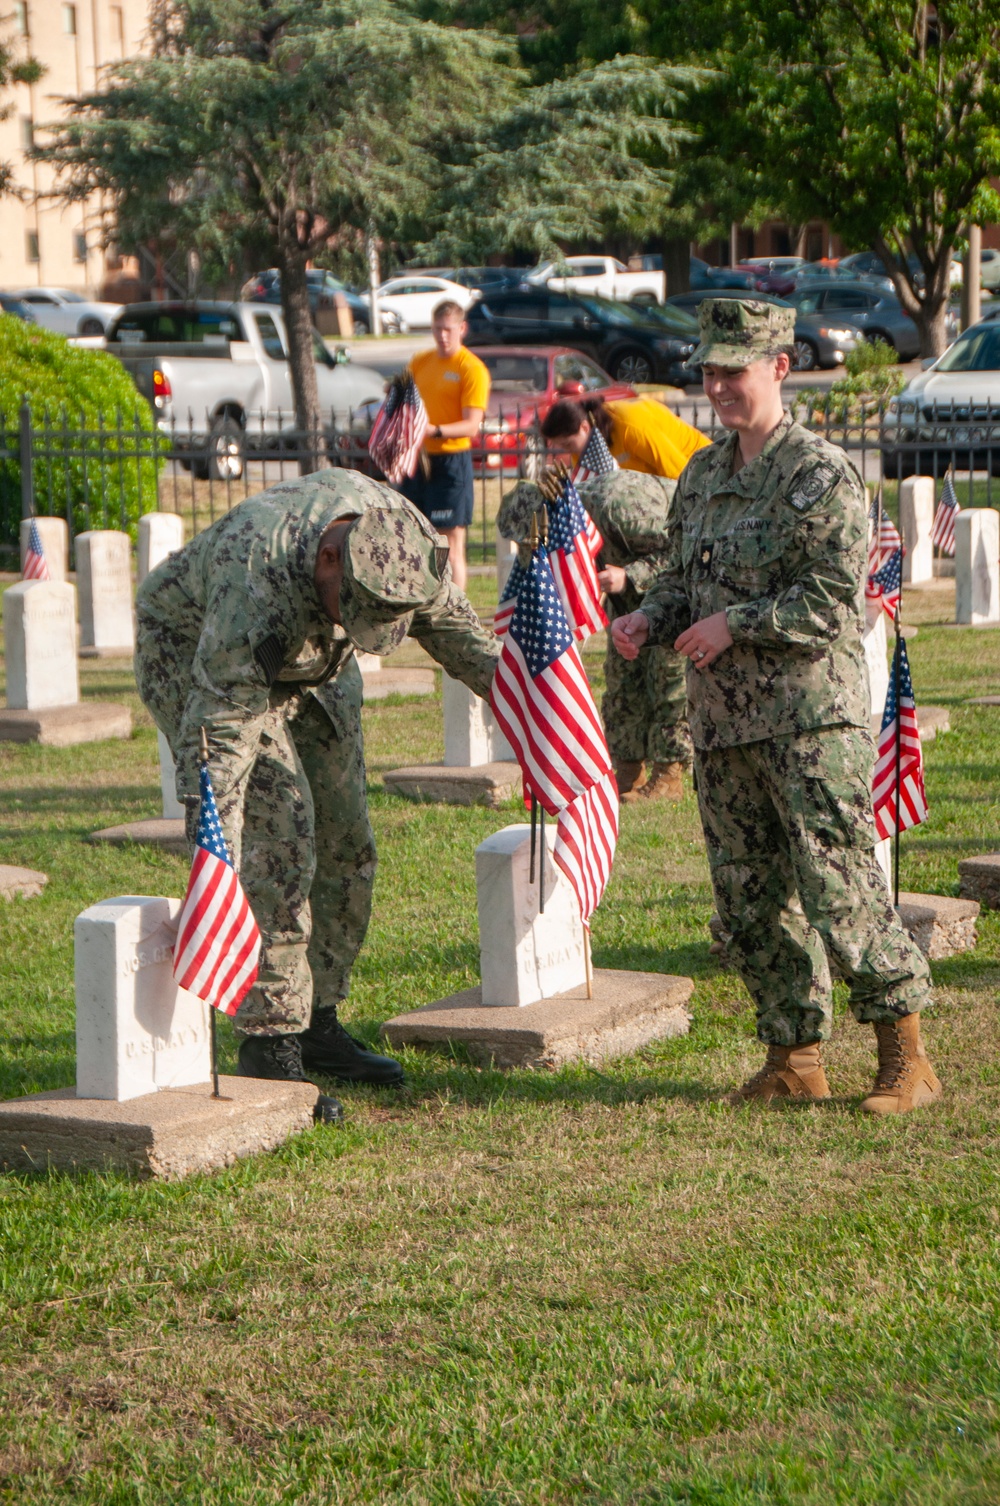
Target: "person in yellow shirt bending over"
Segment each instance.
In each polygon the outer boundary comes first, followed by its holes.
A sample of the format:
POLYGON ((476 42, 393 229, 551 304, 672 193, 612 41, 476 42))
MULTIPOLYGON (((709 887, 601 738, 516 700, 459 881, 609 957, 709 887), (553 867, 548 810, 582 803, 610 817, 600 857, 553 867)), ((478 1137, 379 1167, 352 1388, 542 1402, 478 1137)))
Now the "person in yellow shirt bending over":
POLYGON ((581 457, 595 427, 600 431, 612 455, 620 468, 677 480, 693 453, 709 443, 707 437, 672 413, 664 404, 649 396, 606 401, 593 398, 579 401, 571 398, 559 399, 549 411, 542 425, 542 434, 553 448, 581 457))
POLYGON ((463 310, 455 301, 447 300, 435 307, 432 318, 433 349, 418 353, 409 364, 427 413, 430 429, 423 445, 429 461, 429 475, 421 465, 413 478, 404 481, 400 489, 447 539, 454 583, 463 591, 466 584, 466 532, 472 520, 474 496, 471 445, 479 433, 490 393, 490 376, 485 364, 462 344, 467 328, 463 310))

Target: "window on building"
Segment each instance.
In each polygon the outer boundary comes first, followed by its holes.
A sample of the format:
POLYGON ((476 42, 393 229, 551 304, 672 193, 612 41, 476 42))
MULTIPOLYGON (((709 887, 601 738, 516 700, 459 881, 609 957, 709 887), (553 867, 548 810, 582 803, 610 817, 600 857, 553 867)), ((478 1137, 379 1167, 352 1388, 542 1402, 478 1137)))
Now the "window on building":
POLYGON ((86 263, 88 254, 86 231, 78 231, 73 233, 73 252, 74 260, 79 263, 86 263))
POLYGON ((62 28, 65 35, 75 36, 77 33, 77 8, 75 4, 63 4, 61 9, 62 19, 62 28))
POLYGON ((26 245, 25 253, 26 259, 29 263, 36 263, 40 261, 39 238, 37 231, 27 231, 25 239, 26 245))
POLYGON ((113 43, 124 56, 125 42, 124 19, 123 7, 114 4, 110 9, 111 38, 113 43))
POLYGON ((34 145, 34 126, 32 117, 21 117, 21 141, 22 149, 27 152, 33 149, 34 145))
POLYGON ((14 9, 14 17, 15 29, 18 34, 26 36, 29 34, 29 20, 27 0, 15 0, 14 9))

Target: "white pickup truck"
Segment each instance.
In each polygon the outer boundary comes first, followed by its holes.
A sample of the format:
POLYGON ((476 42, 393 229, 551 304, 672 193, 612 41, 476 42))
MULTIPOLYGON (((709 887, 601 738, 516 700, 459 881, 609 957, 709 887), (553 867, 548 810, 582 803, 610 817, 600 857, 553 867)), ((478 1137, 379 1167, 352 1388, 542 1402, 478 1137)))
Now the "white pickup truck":
POLYGON ((562 261, 541 264, 525 277, 528 284, 546 285, 555 290, 570 290, 637 304, 663 303, 665 299, 665 280, 663 271, 630 271, 619 261, 611 256, 569 256, 562 261))
MULTIPOLYGON (((109 327, 104 347, 121 361, 154 409, 158 424, 176 450, 190 454, 184 461, 198 476, 232 481, 242 476, 246 455, 279 451, 285 435, 294 448, 295 415, 283 312, 271 304, 198 300, 189 302, 161 302, 126 305, 109 327)), ((354 410, 384 395, 384 379, 376 370, 351 364, 347 358, 333 355, 314 331, 318 390, 325 428, 331 433, 349 431, 354 410)))

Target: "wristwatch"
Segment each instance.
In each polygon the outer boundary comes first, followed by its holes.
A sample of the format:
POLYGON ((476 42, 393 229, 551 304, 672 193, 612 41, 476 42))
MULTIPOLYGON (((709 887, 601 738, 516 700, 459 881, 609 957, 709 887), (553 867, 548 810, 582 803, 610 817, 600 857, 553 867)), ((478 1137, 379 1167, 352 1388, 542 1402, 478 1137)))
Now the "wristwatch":
POLYGON ((439 423, 435 428, 433 437, 440 439, 444 438, 443 437, 442 429, 439 423))

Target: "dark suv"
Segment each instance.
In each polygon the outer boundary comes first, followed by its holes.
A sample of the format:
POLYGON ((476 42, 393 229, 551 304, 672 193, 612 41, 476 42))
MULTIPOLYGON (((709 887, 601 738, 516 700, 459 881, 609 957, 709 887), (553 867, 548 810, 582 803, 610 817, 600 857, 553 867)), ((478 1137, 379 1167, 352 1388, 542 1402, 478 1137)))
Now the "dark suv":
POLYGON ((588 295, 540 290, 487 292, 467 311, 468 331, 466 345, 558 345, 573 348, 595 360, 615 381, 638 385, 660 382, 681 385, 701 381, 699 376, 686 370, 683 363, 695 348, 696 333, 678 335, 640 309, 619 302, 588 295))

